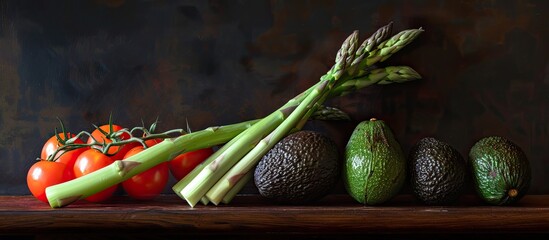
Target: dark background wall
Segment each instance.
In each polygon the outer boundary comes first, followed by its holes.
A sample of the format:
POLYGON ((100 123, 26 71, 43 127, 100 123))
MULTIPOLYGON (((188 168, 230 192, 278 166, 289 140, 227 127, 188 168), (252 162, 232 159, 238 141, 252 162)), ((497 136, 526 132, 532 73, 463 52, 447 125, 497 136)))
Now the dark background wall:
POLYGON ((59 116, 73 132, 91 129, 91 124, 104 124, 111 112, 117 123, 128 127, 139 125, 142 118, 147 124, 159 117, 161 130, 184 127, 186 119, 194 129, 263 117, 312 84, 331 67, 337 49, 348 34, 357 28, 363 39, 380 26, 393 20, 395 31, 423 27, 426 31, 413 43, 389 60, 390 65, 410 65, 424 76, 422 80, 404 84, 372 87, 329 102, 351 114, 351 122, 312 122, 307 127, 329 133, 342 148, 357 122, 375 117, 388 121, 405 151, 421 137, 433 136, 453 144, 465 157, 475 141, 487 135, 504 135, 523 148, 531 162, 534 176, 531 193, 549 195, 549 128, 548 1, 249 1, 135 1, 113 0, 75 1, 0 1, 0 194, 28 194, 25 181, 27 170, 39 154, 44 141, 52 135, 59 116))

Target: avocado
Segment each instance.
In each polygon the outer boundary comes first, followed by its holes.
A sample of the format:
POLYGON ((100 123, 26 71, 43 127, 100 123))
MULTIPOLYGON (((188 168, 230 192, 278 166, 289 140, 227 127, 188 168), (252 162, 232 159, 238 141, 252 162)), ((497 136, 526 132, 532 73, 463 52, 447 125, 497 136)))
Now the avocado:
POLYGON ((406 160, 401 148, 390 129, 384 121, 373 118, 368 121, 364 121, 358 124, 351 136, 347 144, 345 151, 345 159, 343 169, 344 183, 348 193, 358 202, 368 205, 373 205, 380 204, 387 201, 396 195, 400 190, 405 180, 406 174, 405 168, 406 160))
POLYGON ((318 200, 328 194, 338 180, 340 171, 340 163, 338 150, 334 142, 327 136, 321 133, 313 131, 300 131, 289 135, 278 142, 260 161, 256 167, 254 174, 254 181, 257 188, 262 196, 275 202, 285 204, 303 204, 318 200))
POLYGON ((493 205, 507 205, 518 201, 526 194, 529 188, 531 180, 531 171, 528 159, 520 147, 506 138, 498 136, 492 136, 483 138, 473 145, 469 153, 470 165, 476 190, 479 196, 486 202, 493 205))
POLYGON ((434 138, 423 138, 413 146, 408 157, 408 170, 411 188, 415 197, 424 203, 430 205, 448 205, 454 203, 458 198, 462 192, 466 177, 466 167, 465 162, 461 154, 449 144, 434 138))

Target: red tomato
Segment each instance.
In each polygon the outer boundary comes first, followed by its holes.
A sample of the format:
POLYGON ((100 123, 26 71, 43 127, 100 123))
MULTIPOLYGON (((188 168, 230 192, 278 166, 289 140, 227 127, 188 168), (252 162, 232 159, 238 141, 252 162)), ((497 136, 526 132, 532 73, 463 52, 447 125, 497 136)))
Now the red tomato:
POLYGON ((179 181, 195 168, 198 165, 214 153, 212 148, 204 148, 206 149, 201 149, 181 154, 177 156, 169 162, 169 167, 170 171, 175 178, 179 181))
POLYGON ((147 146, 148 147, 149 147, 153 146, 163 141, 163 139, 148 139, 150 140, 146 140, 145 143, 147 146))
POLYGON ((40 160, 32 165, 28 172, 27 177, 27 185, 33 196, 42 201, 48 203, 45 192, 45 189, 50 186, 65 182, 66 181, 71 180, 71 176, 68 175, 66 170, 66 165, 62 163, 58 162, 48 161, 44 160, 40 160))
MULTIPOLYGON (((94 139, 100 143, 111 143, 112 139, 107 135, 109 135, 120 130, 124 128, 120 126, 115 124, 112 125, 112 132, 110 131, 110 127, 107 123, 107 125, 103 125, 99 127, 102 130, 108 134, 106 135, 96 128, 91 134, 92 137, 88 138, 87 142, 88 144, 92 143, 94 139)), ((115 154, 112 156, 113 160, 121 160, 130 149, 140 144, 138 143, 132 143, 121 146, 113 146, 109 148, 108 154, 115 154)), ((120 139, 125 140, 130 138, 130 134, 125 133, 121 135, 120 139)))
MULTIPOLYGON (((104 154, 96 149, 88 149, 79 155, 74 165, 74 174, 77 178, 83 176, 107 166, 113 163, 114 161, 112 158, 104 154)), ((86 198, 87 201, 94 202, 100 202, 106 200, 112 196, 116 190, 118 185, 115 185, 104 190, 100 192, 90 196, 86 198)))
MULTIPOLYGON (((169 171, 168 164, 164 162, 142 173, 138 174, 127 180, 122 183, 123 188, 129 196, 135 199, 144 200, 149 200, 154 198, 160 194, 166 185, 168 181, 169 177, 169 171)), ((130 157, 144 150, 144 146, 138 146, 133 148, 125 155, 125 159, 130 157)))
MULTIPOLYGON (((75 178, 73 169, 74 163, 79 155, 87 149, 86 147, 68 151, 59 151, 57 154, 57 162, 63 163, 67 165, 66 170, 71 179, 75 178)), ((44 145, 41 152, 41 159, 45 160, 56 151, 60 147, 64 145, 58 141, 56 136, 52 136, 44 145)), ((74 143, 79 144, 85 143, 80 139, 76 139, 74 143)), ((58 133, 59 137, 64 140, 65 138, 64 134, 58 133)), ((69 139, 76 135, 68 133, 69 139)))

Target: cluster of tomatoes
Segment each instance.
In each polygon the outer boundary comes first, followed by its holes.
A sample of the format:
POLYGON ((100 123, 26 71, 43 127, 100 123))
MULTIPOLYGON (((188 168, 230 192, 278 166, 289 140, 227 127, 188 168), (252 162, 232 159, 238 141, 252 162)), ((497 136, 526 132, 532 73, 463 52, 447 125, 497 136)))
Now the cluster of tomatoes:
MULTIPOLYGON (((122 129, 120 125, 109 124, 100 126, 92 132, 85 143, 93 145, 65 151, 57 149, 64 146, 64 141, 75 137, 76 135, 68 133, 61 133, 53 136, 43 145, 40 160, 33 164, 27 173, 27 185, 33 196, 42 201, 48 203, 45 192, 47 187, 68 181, 88 174, 111 164, 116 160, 125 159, 146 149, 141 143, 132 142, 119 146, 112 146, 105 152, 91 143, 96 142, 109 144, 112 140, 109 135, 122 129), (50 156, 57 151, 56 156, 50 156)), ((141 200, 147 200, 152 199, 160 194, 168 183, 170 172, 176 180, 180 180, 214 152, 211 148, 207 148, 181 154, 170 161, 162 163, 119 184, 130 197, 141 200)), ((113 196, 119 186, 116 185, 90 196, 85 199, 91 202, 102 202, 113 196)), ((145 141, 146 146, 150 147, 162 141, 162 139, 150 139, 145 141)), ((130 138, 129 133, 122 133, 118 138, 122 140, 130 138)), ((71 144, 85 144, 82 139, 76 138, 71 144)))

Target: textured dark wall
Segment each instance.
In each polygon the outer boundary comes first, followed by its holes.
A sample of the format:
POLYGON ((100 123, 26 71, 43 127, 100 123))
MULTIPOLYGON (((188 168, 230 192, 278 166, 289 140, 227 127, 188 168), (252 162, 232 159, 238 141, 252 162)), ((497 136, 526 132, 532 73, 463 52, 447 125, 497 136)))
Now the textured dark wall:
POLYGON ((415 42, 389 60, 391 64, 413 66, 424 78, 420 81, 398 85, 376 86, 329 102, 349 113, 355 119, 350 122, 329 123, 313 122, 308 127, 327 132, 343 147, 357 122, 374 117, 387 120, 406 152, 420 137, 435 136, 450 143, 465 155, 476 140, 486 135, 503 135, 522 147, 531 161, 534 175, 532 193, 549 193, 549 130, 548 1, 201 1, 135 1, 113 0, 77 1, 0 1, 0 169, 0 194, 28 194, 25 179, 27 170, 39 153, 44 141, 52 135, 59 116, 72 131, 89 130, 92 123, 103 124, 112 112, 117 122, 126 126, 140 125, 141 119, 148 123, 159 117, 161 130, 184 127, 186 118, 195 130, 214 125, 232 123, 264 116, 313 83, 331 67, 336 51, 346 36, 356 29, 365 37, 380 26, 393 21, 395 30, 422 27, 426 30, 415 42))

